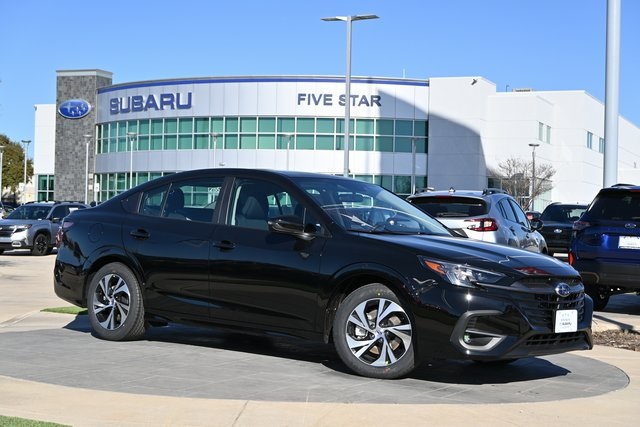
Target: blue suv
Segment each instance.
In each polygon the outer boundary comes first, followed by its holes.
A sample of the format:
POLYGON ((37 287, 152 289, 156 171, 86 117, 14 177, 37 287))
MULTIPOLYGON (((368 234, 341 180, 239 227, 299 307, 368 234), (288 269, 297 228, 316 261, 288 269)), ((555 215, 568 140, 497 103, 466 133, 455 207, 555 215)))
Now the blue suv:
POLYGON ((640 291, 640 186, 621 185, 601 189, 579 221, 574 222, 569 257, 569 262, 581 275, 587 291, 594 301, 594 309, 603 310, 608 302, 610 296, 614 294, 640 291))

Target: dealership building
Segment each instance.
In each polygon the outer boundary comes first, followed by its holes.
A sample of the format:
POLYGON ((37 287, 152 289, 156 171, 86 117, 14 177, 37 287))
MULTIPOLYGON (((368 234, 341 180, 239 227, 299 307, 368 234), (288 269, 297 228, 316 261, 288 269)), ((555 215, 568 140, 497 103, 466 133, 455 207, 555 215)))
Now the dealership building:
MULTIPOLYGON (((100 70, 66 70, 57 72, 56 105, 36 104, 34 145, 35 199, 103 201, 133 186, 169 173, 200 168, 233 168, 288 169, 342 175, 344 171, 345 102, 350 104, 349 176, 379 184, 403 196, 426 187, 441 189, 481 189, 497 184, 490 172, 507 159, 531 159, 533 145, 537 162, 555 168, 551 190, 535 200, 538 211, 552 201, 589 202, 602 185, 604 138, 604 104, 583 91, 546 91, 522 90, 498 93, 495 84, 481 77, 454 77, 419 79, 372 77, 352 77, 350 99, 346 101, 344 76, 250 76, 170 79, 113 84, 111 72, 100 70)), ((640 182, 640 128, 620 116, 618 181, 640 182)))

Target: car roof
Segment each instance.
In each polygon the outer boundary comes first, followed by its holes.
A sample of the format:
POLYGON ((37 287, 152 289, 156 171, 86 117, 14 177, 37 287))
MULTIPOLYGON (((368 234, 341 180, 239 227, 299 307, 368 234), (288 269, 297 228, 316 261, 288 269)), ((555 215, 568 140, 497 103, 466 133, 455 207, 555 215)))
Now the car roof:
POLYGON ((408 197, 408 199, 416 199, 432 197, 440 197, 444 196, 457 197, 472 197, 480 199, 484 199, 493 195, 498 195, 509 196, 504 190, 491 188, 488 188, 483 190, 456 190, 454 189, 446 190, 428 191, 415 194, 408 197))
POLYGON ((633 185, 627 184, 615 184, 614 186, 603 188, 599 191, 599 194, 605 193, 614 193, 621 192, 619 193, 630 192, 640 192, 640 186, 633 185))

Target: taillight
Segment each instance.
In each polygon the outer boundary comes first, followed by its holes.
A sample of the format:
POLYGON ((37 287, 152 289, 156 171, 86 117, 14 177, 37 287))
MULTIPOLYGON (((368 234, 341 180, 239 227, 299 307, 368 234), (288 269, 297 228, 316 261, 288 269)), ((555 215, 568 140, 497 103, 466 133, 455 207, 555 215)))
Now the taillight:
POLYGON ((55 242, 57 247, 59 248, 63 240, 63 236, 65 231, 72 227, 74 224, 73 222, 66 219, 64 219, 56 234, 55 242))
POLYGON ((574 265, 573 264, 575 260, 575 254, 574 256, 573 252, 569 252, 568 257, 568 261, 570 265, 574 265))
POLYGON ((498 231, 498 225, 494 218, 482 218, 478 219, 470 219, 463 221, 473 223, 465 227, 470 230, 482 232, 493 231, 498 231))
POLYGON ((574 231, 580 231, 591 226, 591 224, 587 221, 575 221, 572 227, 574 231))

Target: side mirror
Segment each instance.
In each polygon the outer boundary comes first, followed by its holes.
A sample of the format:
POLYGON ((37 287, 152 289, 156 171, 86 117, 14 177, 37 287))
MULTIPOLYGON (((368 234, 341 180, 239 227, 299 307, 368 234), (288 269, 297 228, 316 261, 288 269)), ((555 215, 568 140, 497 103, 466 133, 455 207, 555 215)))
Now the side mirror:
POLYGON ((543 226, 543 221, 537 218, 536 218, 529 220, 531 228, 531 229, 536 231, 540 230, 543 226))
POLYGON ((317 230, 313 224, 304 225, 300 217, 288 215, 274 218, 268 221, 268 224, 271 231, 293 235, 305 241, 309 241, 315 238, 317 230))

